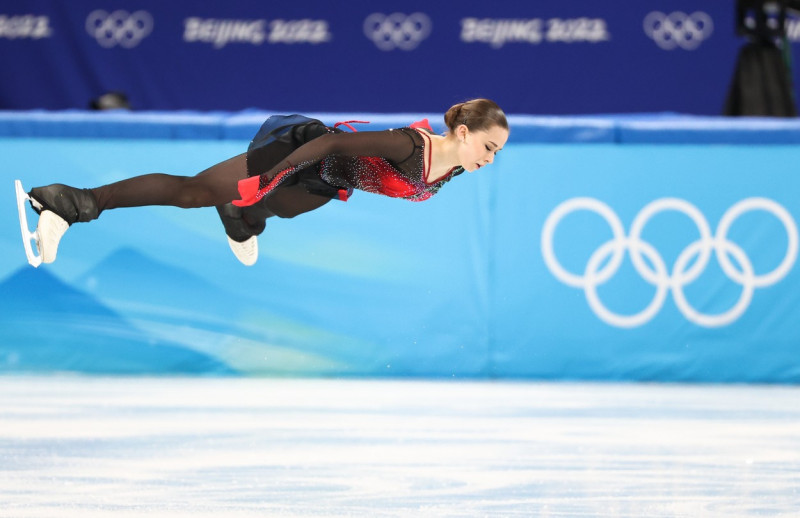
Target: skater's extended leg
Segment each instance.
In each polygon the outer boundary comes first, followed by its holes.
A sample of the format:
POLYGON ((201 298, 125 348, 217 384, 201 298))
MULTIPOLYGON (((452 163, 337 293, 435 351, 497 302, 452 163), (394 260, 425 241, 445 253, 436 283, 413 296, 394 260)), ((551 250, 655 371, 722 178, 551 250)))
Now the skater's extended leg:
POLYGON ((106 209, 156 205, 188 208, 216 206, 225 227, 230 245, 237 257, 245 264, 253 264, 258 256, 256 236, 264 230, 266 219, 274 215, 284 218, 289 218, 315 209, 328 202, 331 198, 309 193, 301 182, 283 186, 257 205, 236 211, 230 201, 239 197, 238 181, 247 177, 247 155, 241 154, 211 167, 193 177, 156 173, 139 176, 91 189, 79 189, 60 184, 31 189, 30 196, 33 207, 47 217, 40 217, 37 229, 40 237, 39 248, 44 262, 53 262, 60 240, 70 224, 94 220, 106 209))
POLYGON ((60 184, 34 188, 29 194, 33 208, 41 214, 37 228, 39 251, 44 263, 55 261, 59 242, 69 226, 76 222, 92 221, 104 210, 115 208, 154 205, 163 205, 189 208, 220 205, 238 197, 237 182, 247 176, 246 155, 242 154, 208 168, 194 177, 176 176, 158 173, 139 176, 92 189, 80 189, 60 184))
POLYGON ((238 197, 237 182, 247 177, 246 154, 241 154, 211 167, 195 176, 179 176, 156 173, 139 176, 99 187, 91 190, 95 197, 100 212, 107 209, 153 205, 172 206, 184 208, 192 208, 222 205, 238 197))

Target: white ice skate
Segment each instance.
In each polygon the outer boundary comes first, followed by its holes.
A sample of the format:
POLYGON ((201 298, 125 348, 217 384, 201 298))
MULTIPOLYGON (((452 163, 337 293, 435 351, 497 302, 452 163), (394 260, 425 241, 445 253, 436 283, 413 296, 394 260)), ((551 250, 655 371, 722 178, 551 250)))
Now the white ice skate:
POLYGON ((258 245, 257 236, 253 236, 242 242, 238 242, 229 237, 227 237, 231 250, 240 262, 247 266, 251 266, 255 264, 258 258, 258 245))
POLYGON ((51 263, 55 260, 60 239, 69 227, 68 223, 58 215, 48 210, 42 210, 40 214, 37 229, 31 233, 28 223, 25 202, 29 200, 39 209, 43 208, 27 194, 23 188, 20 180, 15 180, 15 186, 21 231, 24 247, 29 264, 36 267, 43 263, 51 263), (38 254, 34 252, 32 243, 36 245, 38 254))

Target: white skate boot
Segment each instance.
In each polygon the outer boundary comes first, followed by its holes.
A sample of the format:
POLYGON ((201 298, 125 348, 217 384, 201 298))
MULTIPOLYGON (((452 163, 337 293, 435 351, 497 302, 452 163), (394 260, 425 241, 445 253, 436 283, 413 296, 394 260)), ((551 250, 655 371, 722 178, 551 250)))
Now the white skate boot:
POLYGON ((48 210, 43 210, 40 215, 36 232, 38 236, 37 244, 39 253, 43 263, 51 263, 55 261, 59 244, 62 237, 69 227, 69 224, 62 218, 53 212, 48 210))
POLYGON ((253 236, 242 242, 236 241, 229 236, 227 237, 230 247, 237 259, 246 266, 251 266, 255 264, 258 258, 258 245, 257 236, 253 236))
POLYGON ((254 206, 242 208, 230 203, 216 207, 226 232, 227 239, 230 247, 237 259, 246 266, 251 266, 255 264, 258 258, 258 245, 257 236, 262 233, 265 227, 267 218, 272 215, 263 203, 254 206))
POLYGON ((23 242, 28 260, 32 266, 37 267, 42 263, 51 263, 55 261, 60 240, 70 225, 76 222, 90 221, 98 217, 99 213, 96 201, 90 191, 57 184, 32 189, 30 193, 26 193, 20 181, 16 180, 15 185, 23 242), (29 229, 24 201, 29 201, 32 207, 40 215, 36 231, 32 232, 29 229), (32 241, 36 244, 38 255, 33 252, 32 241))

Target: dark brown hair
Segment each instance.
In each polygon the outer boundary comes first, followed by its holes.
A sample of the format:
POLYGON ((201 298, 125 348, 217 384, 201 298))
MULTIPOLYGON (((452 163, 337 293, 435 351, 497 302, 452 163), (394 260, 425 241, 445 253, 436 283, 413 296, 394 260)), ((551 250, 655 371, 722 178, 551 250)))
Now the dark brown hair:
POLYGON ((445 123, 451 132, 455 132, 456 128, 463 123, 471 131, 485 131, 497 126, 508 130, 509 128, 506 117, 502 109, 494 102, 488 99, 479 98, 460 103, 453 106, 445 113, 444 118, 445 123))

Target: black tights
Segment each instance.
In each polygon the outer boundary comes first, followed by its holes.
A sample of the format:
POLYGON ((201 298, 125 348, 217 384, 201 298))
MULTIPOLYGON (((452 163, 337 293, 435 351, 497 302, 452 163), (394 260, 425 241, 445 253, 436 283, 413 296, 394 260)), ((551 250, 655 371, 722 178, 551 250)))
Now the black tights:
MULTIPOLYGON (((172 206, 187 208, 222 206, 239 197, 237 186, 238 181, 248 177, 246 152, 211 167, 192 177, 171 175, 156 173, 139 176, 91 189, 96 199, 99 211, 116 208, 153 205, 172 206)), ((259 217, 278 216, 286 219, 317 208, 328 202, 329 198, 309 193, 301 183, 278 188, 260 203, 264 203, 267 210, 258 210, 259 217)))

